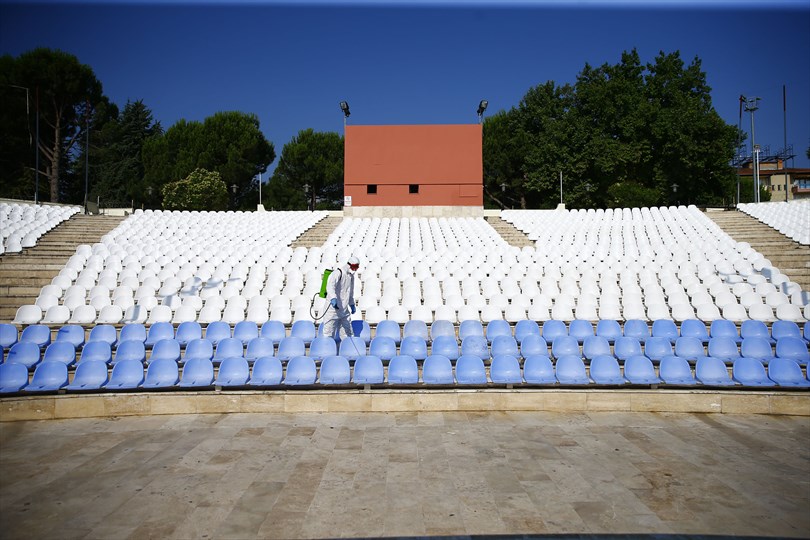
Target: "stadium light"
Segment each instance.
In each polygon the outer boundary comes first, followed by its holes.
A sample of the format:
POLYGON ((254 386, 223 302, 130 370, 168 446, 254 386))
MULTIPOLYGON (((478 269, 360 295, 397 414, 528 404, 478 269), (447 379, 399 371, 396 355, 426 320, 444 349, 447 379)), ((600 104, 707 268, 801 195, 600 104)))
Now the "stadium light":
POLYGON ((751 132, 752 154, 754 158, 754 162, 752 164, 753 172, 754 194, 754 202, 760 202, 760 186, 759 163, 759 146, 755 144, 755 134, 754 113, 758 108, 758 101, 762 98, 758 97, 747 98, 746 96, 741 95, 740 100, 743 105, 746 112, 750 112, 751 116, 751 132))
POLYGON ((488 105, 488 101, 486 100, 481 100, 479 103, 478 107, 477 114, 479 118, 479 123, 482 123, 484 110, 485 111, 486 110, 488 105))

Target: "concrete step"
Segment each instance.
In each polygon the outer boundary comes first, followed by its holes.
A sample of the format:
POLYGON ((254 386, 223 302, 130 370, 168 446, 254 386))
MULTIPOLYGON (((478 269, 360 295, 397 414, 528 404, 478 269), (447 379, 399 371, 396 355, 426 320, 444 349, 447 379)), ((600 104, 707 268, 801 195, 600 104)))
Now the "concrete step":
POLYGON ((326 242, 328 238, 338 225, 342 222, 343 218, 338 216, 328 216, 319 221, 316 225, 296 238, 291 245, 293 249, 300 247, 321 247, 326 242))
POLYGON ((512 224, 505 221, 498 216, 487 216, 485 219, 509 245, 519 247, 530 246, 534 246, 534 242, 529 239, 524 233, 516 228, 512 224))

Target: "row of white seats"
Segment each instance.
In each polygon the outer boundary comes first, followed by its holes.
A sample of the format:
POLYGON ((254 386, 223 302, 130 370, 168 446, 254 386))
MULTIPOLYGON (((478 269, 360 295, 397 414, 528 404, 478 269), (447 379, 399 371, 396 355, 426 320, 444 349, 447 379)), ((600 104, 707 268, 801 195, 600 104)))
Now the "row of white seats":
POLYGON ((0 253, 19 253, 25 248, 34 247, 41 236, 80 211, 78 206, 43 205, 24 203, 12 203, 0 202, 0 253))
POLYGON ((737 206, 739 210, 755 218, 802 245, 810 245, 810 200, 796 200, 788 202, 742 203, 737 206))

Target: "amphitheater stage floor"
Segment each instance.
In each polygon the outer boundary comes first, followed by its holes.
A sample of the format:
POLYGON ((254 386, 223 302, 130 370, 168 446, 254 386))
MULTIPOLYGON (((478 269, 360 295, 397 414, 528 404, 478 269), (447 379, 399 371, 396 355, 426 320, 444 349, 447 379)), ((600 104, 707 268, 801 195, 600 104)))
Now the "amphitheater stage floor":
POLYGON ((94 418, 0 423, 0 528, 3 538, 287 538, 507 534, 670 533, 809 537, 810 529, 810 417, 738 414, 598 412, 456 412, 197 414, 94 418))

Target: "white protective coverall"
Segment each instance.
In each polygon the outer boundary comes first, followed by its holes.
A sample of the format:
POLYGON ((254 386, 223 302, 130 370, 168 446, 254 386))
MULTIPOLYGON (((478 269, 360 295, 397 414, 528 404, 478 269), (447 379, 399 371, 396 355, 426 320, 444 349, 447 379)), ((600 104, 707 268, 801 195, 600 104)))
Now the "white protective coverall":
POLYGON ((342 340, 345 336, 353 336, 350 307, 355 305, 353 293, 355 277, 348 264, 342 267, 334 270, 330 275, 327 282, 325 312, 322 332, 324 336, 334 336, 337 325, 342 340), (336 299, 337 303, 336 307, 332 307, 330 303, 332 299, 336 299))

